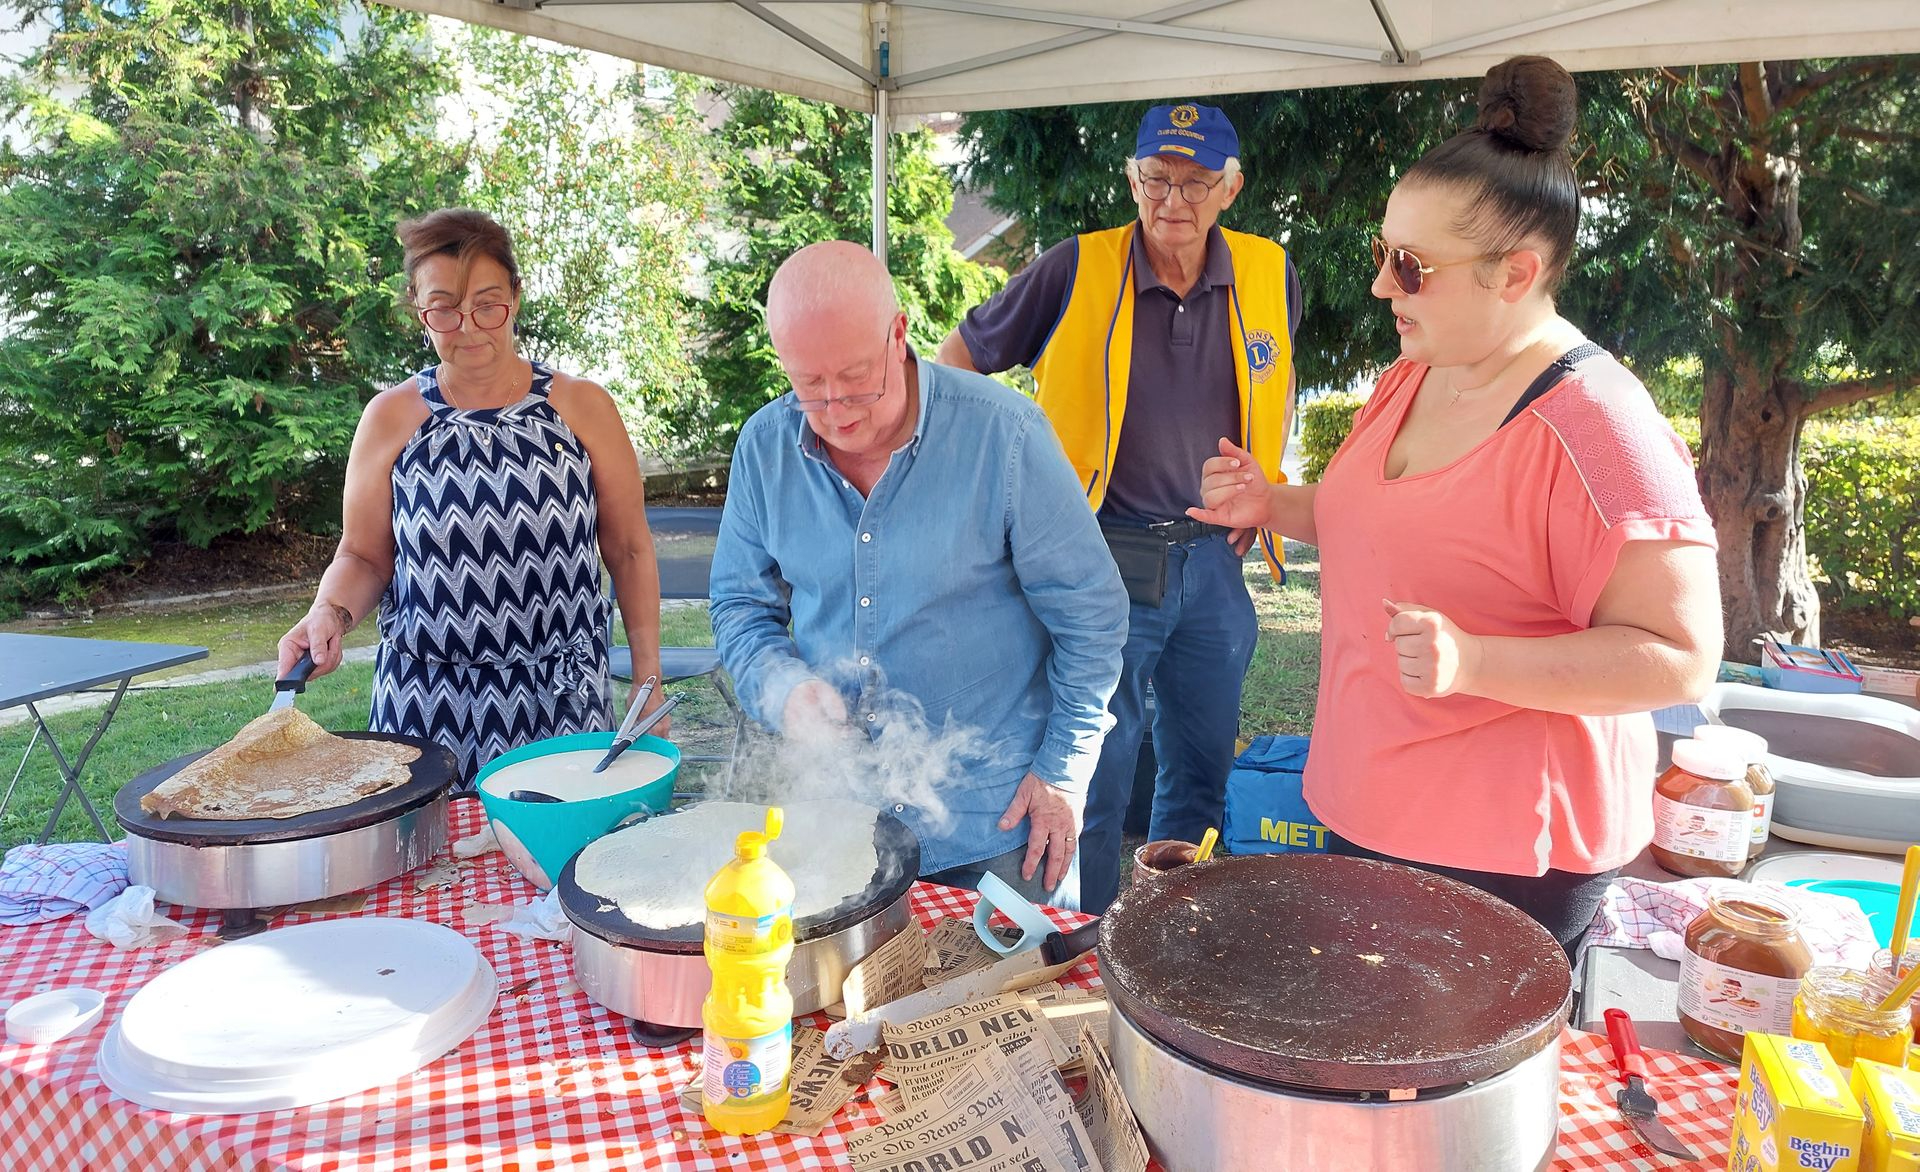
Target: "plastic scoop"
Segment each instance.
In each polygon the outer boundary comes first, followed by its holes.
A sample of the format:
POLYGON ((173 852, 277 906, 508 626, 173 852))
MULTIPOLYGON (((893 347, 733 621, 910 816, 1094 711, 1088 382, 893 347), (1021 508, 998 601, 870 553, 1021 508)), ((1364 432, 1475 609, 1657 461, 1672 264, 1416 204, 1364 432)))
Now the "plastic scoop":
POLYGON ((1907 848, 1893 934, 1890 943, 1891 955, 1897 958, 1903 956, 1908 942, 1914 909, 1916 886, 1920 884, 1920 845, 1912 845, 1907 848))
POLYGON ((1879 1012, 1889 1012, 1907 1003, 1920 988, 1920 965, 1915 965, 1899 982, 1878 1006, 1879 1012))

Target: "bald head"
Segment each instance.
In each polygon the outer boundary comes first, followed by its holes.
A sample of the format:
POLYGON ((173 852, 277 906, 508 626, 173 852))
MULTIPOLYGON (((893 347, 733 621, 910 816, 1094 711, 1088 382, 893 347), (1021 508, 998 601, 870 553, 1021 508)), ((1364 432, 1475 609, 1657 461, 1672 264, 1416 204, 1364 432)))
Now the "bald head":
POLYGON ((784 339, 830 327, 846 328, 861 335, 878 334, 899 310, 893 282, 885 266, 866 248, 848 241, 827 241, 803 247, 782 263, 769 286, 766 323, 777 351, 784 339))

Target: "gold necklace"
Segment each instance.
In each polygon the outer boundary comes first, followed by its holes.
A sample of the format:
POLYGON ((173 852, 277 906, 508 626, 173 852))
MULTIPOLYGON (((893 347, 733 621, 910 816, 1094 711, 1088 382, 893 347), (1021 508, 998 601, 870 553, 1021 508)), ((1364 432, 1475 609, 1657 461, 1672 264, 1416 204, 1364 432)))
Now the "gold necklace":
POLYGON ((1533 348, 1533 343, 1529 343, 1518 351, 1492 376, 1477 387, 1461 387, 1454 384, 1453 376, 1449 375, 1451 394, 1448 406, 1450 407, 1457 403, 1463 392, 1470 391, 1477 393, 1493 385, 1524 355, 1533 348))

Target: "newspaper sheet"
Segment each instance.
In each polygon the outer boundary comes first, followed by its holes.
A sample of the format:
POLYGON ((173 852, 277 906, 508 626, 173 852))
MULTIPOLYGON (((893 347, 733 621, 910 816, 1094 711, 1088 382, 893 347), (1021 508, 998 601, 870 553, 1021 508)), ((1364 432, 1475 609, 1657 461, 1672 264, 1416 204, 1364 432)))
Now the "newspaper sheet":
MULTIPOLYGON (((924 985, 931 986, 994 963, 1003 958, 980 940, 970 919, 947 918, 937 924, 926 940, 924 985)), ((1010 932, 995 930, 1006 943, 1015 938, 1010 932)))
POLYGON ((1146 1143, 1121 1089, 1103 1039, 1096 1036, 1090 1027, 1084 1024, 1076 1040, 1086 1068, 1088 1087, 1077 1107, 1094 1151, 1106 1172, 1144 1172, 1150 1159, 1146 1143))
POLYGON ((1094 1037, 1104 1044, 1108 1039, 1109 1004, 1104 996, 1076 990, 1081 995, 1040 1002, 1039 1009, 1066 1051, 1061 1063, 1062 1070, 1078 1073, 1083 1065, 1082 1027, 1088 1027, 1094 1037))
POLYGON ((967 1168, 970 1172, 1028 1172, 1032 1169, 1101 1172, 1083 1125, 1067 1105, 1065 1089, 1036 1047, 1028 1046, 1010 1058, 993 1046, 975 1050, 973 1060, 951 1077, 926 1100, 876 1126, 851 1133, 846 1144, 855 1172, 913 1172, 931 1167, 967 1168))
POLYGON ((875 1007, 922 990, 925 986, 926 935, 916 922, 853 966, 843 984, 841 1016, 864 1014, 875 1007))
POLYGON ((972 1062, 977 1053, 991 1048, 1007 1054, 1033 1044, 1055 1069, 1068 1055, 1035 1003, 1019 994, 1002 994, 987 1000, 960 1005, 897 1027, 890 1024, 883 1027, 886 1077, 900 1088, 909 1107, 916 1107, 972 1062))

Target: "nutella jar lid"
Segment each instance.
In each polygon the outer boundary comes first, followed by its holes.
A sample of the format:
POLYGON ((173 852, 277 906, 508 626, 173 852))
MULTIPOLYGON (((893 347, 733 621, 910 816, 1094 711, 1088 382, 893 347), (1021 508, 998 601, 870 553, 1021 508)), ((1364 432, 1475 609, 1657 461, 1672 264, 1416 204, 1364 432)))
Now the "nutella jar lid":
POLYGON ((1672 764, 1688 773, 1705 778, 1728 781, 1741 780, 1746 776, 1747 762, 1741 754, 1727 747, 1698 740, 1684 739, 1674 743, 1671 756, 1672 764))
POLYGON ((1747 730, 1725 725, 1703 724, 1695 727, 1692 734, 1693 739, 1729 749, 1741 755, 1747 763, 1764 763, 1769 751, 1767 741, 1758 734, 1747 730))

